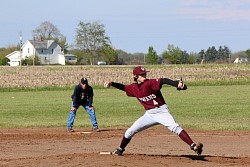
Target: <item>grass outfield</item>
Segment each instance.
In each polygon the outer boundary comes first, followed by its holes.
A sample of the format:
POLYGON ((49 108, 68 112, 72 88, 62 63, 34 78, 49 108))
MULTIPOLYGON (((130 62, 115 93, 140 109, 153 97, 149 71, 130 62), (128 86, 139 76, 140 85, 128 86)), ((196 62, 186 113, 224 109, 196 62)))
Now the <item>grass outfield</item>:
MULTIPOLYGON (((162 92, 175 120, 184 128, 200 129, 205 130, 250 130, 250 105, 249 101, 250 85, 232 85, 230 86, 189 86, 188 91, 177 91, 174 87, 164 86, 162 92)), ((56 91, 39 91, 17 92, 1 92, 0 101, 0 128, 15 128, 38 127, 66 127, 67 120, 71 101, 70 97, 73 90, 58 90, 56 91)), ((101 128, 106 127, 129 126, 140 116, 144 113, 144 110, 136 99, 127 97, 124 92, 113 88, 108 89, 94 89, 95 94, 94 101, 98 123, 101 128)), ((81 107, 78 111, 74 126, 79 127, 91 127, 87 113, 81 107)))

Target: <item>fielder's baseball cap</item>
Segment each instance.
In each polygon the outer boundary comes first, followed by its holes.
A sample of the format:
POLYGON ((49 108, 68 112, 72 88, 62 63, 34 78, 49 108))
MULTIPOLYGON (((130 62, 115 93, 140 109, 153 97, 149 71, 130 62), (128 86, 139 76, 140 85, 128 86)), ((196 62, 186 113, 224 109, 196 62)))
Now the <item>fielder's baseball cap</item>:
POLYGON ((138 66, 134 68, 133 73, 135 75, 139 75, 144 74, 150 71, 146 71, 146 69, 142 66, 138 66))
POLYGON ((88 84, 88 82, 87 78, 82 78, 81 81, 82 84, 88 84))

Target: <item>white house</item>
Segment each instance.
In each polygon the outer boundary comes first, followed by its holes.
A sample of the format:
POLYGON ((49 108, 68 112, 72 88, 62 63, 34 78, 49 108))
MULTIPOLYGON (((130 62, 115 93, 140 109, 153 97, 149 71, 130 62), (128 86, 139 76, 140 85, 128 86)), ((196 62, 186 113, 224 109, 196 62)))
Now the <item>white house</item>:
MULTIPOLYGON (((39 57, 41 65, 42 64, 58 64, 65 65, 65 58, 61 47, 53 40, 28 40, 23 44, 22 49, 22 60, 31 57, 35 55, 39 57)), ((9 64, 12 66, 19 65, 20 63, 20 51, 14 51, 14 52, 6 56, 10 61, 9 64)))
POLYGON ((247 63, 248 61, 248 59, 246 58, 236 58, 234 62, 235 64, 238 63, 247 63))
POLYGON ((20 51, 15 51, 11 53, 6 56, 10 61, 7 63, 11 66, 19 66, 20 62, 20 51))

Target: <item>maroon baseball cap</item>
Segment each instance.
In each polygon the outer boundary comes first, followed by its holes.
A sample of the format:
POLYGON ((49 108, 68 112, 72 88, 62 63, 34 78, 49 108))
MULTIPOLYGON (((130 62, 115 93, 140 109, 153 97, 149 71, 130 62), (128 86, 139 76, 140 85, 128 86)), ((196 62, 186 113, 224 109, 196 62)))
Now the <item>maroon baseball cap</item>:
POLYGON ((142 66, 138 66, 134 68, 133 73, 135 75, 145 74, 146 73, 150 71, 146 71, 146 69, 142 66))

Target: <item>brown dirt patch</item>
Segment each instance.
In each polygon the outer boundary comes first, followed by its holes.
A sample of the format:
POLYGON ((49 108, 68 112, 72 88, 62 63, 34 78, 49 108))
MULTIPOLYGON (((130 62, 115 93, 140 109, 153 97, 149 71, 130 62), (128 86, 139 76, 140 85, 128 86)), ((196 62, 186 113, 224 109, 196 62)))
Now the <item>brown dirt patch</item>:
POLYGON ((0 167, 17 166, 34 166, 38 167, 59 166, 75 166, 96 167, 100 166, 105 167, 117 166, 128 167, 133 166, 138 167, 150 167, 154 166, 161 167, 172 167, 183 166, 187 167, 206 166, 221 167, 225 166, 244 167, 250 165, 250 132, 230 132, 208 131, 198 131, 186 130, 195 142, 201 141, 204 145, 204 150, 203 155, 199 157, 183 142, 175 135, 171 133, 165 128, 160 126, 155 126, 136 135, 128 146, 123 156, 107 155, 100 155, 99 152, 104 151, 112 151, 119 145, 126 128, 105 128, 98 132, 92 132, 88 129, 83 129, 77 128, 75 133, 68 133, 65 128, 21 129, 0 129, 0 167), (78 133, 88 131, 92 133, 78 133))

